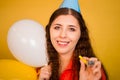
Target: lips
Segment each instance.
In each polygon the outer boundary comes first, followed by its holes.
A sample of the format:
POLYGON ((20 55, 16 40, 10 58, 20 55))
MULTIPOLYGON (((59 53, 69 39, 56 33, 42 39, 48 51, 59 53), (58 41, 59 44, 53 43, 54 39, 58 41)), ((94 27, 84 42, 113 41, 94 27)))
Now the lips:
POLYGON ((57 44, 60 46, 67 46, 69 43, 69 41, 57 41, 57 44))

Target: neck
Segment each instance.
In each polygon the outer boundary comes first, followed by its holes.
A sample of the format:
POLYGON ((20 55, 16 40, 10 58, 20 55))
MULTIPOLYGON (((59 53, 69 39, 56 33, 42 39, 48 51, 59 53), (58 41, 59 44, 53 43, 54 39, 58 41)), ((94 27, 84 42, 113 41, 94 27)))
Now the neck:
POLYGON ((64 54, 60 55, 60 74, 64 71, 72 58, 72 54, 73 56, 72 52, 71 54, 64 54))
POLYGON ((70 56, 70 54, 66 54, 64 55, 60 55, 60 61, 63 62, 69 61, 72 57, 72 53, 70 56))

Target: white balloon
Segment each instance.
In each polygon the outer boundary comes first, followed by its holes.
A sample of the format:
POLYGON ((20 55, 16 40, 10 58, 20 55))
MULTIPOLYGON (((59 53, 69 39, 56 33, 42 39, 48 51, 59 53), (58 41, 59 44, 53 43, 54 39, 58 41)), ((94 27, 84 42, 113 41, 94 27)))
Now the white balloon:
POLYGON ((43 26, 36 22, 32 20, 21 20, 19 21, 18 21, 12 25, 8 32, 7 40, 8 44, 8 46, 11 52, 15 58, 24 63, 31 66, 35 67, 39 67, 45 65, 47 62, 46 47, 45 31, 43 27, 43 26))

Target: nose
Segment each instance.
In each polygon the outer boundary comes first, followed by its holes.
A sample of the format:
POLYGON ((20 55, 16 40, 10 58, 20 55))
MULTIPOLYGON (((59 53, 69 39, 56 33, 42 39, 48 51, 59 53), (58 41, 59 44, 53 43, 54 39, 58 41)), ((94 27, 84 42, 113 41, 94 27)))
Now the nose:
POLYGON ((67 31, 65 30, 61 30, 60 35, 61 38, 66 38, 67 35, 67 31))

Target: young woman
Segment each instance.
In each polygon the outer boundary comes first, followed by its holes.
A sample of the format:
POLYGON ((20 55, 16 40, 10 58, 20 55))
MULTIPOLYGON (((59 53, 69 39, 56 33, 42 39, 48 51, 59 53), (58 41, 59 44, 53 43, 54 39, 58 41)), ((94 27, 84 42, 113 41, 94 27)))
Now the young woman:
POLYGON ((53 13, 46 28, 47 47, 47 51, 49 60, 49 64, 41 68, 40 73, 39 80, 107 80, 107 76, 105 71, 104 68, 101 63, 95 55, 91 46, 90 39, 89 40, 88 30, 84 21, 82 17, 81 13, 69 8, 59 8, 53 13), (86 59, 86 61, 93 61, 94 63, 94 65, 90 66, 86 65, 83 61, 79 59, 79 55, 83 56, 84 59, 86 59))

